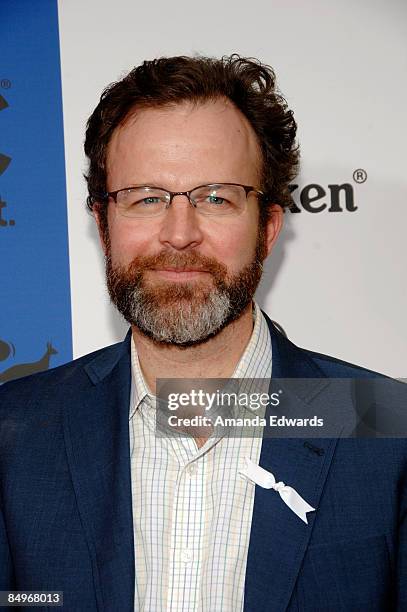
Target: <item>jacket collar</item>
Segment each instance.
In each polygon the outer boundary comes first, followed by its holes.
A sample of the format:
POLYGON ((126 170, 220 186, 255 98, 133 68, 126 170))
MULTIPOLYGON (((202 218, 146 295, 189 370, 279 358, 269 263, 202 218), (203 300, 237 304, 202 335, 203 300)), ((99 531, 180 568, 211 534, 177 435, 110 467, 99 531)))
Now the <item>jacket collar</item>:
POLYGON ((86 364, 84 368, 93 384, 97 384, 105 379, 122 359, 126 359, 126 355, 130 361, 130 356, 132 332, 130 327, 123 341, 105 348, 98 352, 97 356, 93 358, 90 362, 86 364))

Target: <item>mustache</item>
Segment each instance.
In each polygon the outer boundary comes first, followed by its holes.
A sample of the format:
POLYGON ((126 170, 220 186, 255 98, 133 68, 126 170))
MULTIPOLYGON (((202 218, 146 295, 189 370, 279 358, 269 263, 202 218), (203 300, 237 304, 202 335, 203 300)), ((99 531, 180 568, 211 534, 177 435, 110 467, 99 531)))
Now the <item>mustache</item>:
POLYGON ((163 251, 163 252, 150 256, 140 255, 133 258, 126 271, 130 274, 140 273, 146 270, 161 269, 177 269, 179 270, 192 268, 199 271, 205 271, 210 273, 217 278, 225 278, 228 273, 227 267, 214 259, 193 251, 184 253, 170 252, 163 251))

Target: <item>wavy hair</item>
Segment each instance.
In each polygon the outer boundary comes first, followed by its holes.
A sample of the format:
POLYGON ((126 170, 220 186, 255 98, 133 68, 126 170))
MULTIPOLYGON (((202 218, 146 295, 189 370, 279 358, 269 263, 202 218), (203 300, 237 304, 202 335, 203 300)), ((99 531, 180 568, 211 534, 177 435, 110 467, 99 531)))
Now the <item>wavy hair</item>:
POLYGON ((262 154, 261 183, 260 188, 267 195, 260 203, 261 219, 267 219, 269 206, 272 202, 287 208, 293 203, 289 185, 298 172, 299 160, 299 148, 296 142, 296 123, 292 112, 276 86, 276 77, 272 68, 256 59, 240 57, 237 53, 219 59, 200 56, 193 57, 181 56, 160 58, 144 62, 130 71, 124 78, 107 86, 102 93, 99 103, 88 120, 84 148, 89 161, 86 177, 88 188, 87 206, 91 209, 98 201, 102 226, 107 231, 107 206, 100 206, 100 195, 106 193, 106 152, 111 137, 116 127, 123 124, 128 116, 139 108, 154 108, 168 106, 187 101, 198 103, 227 97, 245 116, 255 132, 262 154))

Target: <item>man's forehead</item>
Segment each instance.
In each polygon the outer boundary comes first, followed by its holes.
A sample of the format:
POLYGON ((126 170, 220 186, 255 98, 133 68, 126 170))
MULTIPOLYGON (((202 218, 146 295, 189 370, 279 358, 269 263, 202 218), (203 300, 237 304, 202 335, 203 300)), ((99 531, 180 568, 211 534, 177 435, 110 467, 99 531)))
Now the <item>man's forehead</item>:
POLYGON ((221 97, 213 99, 205 100, 182 101, 161 106, 145 107, 147 106, 136 107, 130 111, 118 127, 114 130, 110 143, 132 137, 138 134, 141 136, 148 132, 153 132, 159 135, 173 132, 177 134, 181 129, 183 136, 188 135, 193 136, 201 132, 215 135, 220 132, 223 137, 232 137, 238 135, 258 148, 257 137, 249 121, 239 109, 228 98, 221 97))
MULTIPOLYGON (((261 164, 261 152, 255 132, 247 119, 229 99, 219 98, 214 100, 185 102, 159 107, 134 109, 112 135, 107 152, 107 173, 126 163, 126 168, 136 164, 141 174, 145 175, 145 166, 150 162, 178 175, 180 163, 188 175, 188 168, 192 166, 191 174, 196 175, 199 160, 205 160, 205 164, 202 168, 203 175, 207 171, 211 179, 217 180, 241 182, 250 180, 256 181, 250 168, 258 175, 261 164), (237 169, 246 166, 244 173, 237 169), (251 177, 246 176, 248 170, 251 177)), ((124 179, 124 175, 118 182, 124 179)))

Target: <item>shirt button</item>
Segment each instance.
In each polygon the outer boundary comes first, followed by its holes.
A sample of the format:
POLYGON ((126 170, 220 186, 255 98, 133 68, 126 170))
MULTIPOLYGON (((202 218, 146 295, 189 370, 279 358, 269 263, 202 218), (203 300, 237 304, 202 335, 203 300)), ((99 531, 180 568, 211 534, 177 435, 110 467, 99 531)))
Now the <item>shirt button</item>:
POLYGON ((197 470, 197 465, 194 463, 193 463, 187 467, 188 471, 188 472, 190 476, 192 476, 196 474, 197 470))
POLYGON ((192 560, 192 554, 190 550, 186 549, 182 551, 181 556, 181 560, 182 562, 187 564, 191 562, 192 560))

